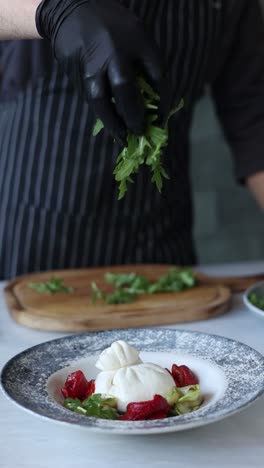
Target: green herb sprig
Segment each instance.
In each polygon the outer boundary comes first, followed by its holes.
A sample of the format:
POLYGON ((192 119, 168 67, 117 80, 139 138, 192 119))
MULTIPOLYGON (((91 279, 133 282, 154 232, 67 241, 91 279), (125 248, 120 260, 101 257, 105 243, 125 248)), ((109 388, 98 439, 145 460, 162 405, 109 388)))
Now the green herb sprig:
POLYGON ((55 293, 64 292, 68 293, 73 291, 74 289, 75 288, 65 286, 63 279, 53 276, 51 276, 50 280, 46 282, 31 282, 27 285, 31 288, 40 293, 51 293, 51 294, 55 293))
MULTIPOLYGON (((182 108, 184 104, 182 99, 178 106, 170 112, 168 119, 163 128, 158 125, 158 106, 160 97, 144 79, 140 77, 138 80, 138 85, 144 101, 145 106, 147 110, 147 123, 145 132, 143 136, 139 136, 129 133, 127 139, 127 146, 121 152, 117 158, 114 173, 115 179, 119 184, 119 191, 118 200, 122 199, 127 191, 127 182, 133 183, 132 176, 138 172, 141 165, 146 165, 150 168, 152 175, 151 181, 156 184, 158 191, 161 192, 163 184, 163 179, 169 179, 169 176, 165 170, 162 163, 162 157, 165 149, 168 144, 168 122, 171 116, 182 108)), ((102 120, 97 120, 93 132, 93 136, 96 136, 104 127, 102 120)))
POLYGON ((95 282, 91 282, 92 294, 92 300, 94 303, 98 300, 102 300, 108 304, 113 304, 130 303, 135 301, 137 296, 143 294, 151 294, 167 292, 179 292, 194 287, 197 283, 197 279, 193 271, 188 268, 171 268, 166 274, 162 275, 155 281, 151 281, 143 275, 138 275, 135 273, 130 273, 126 274, 122 273, 106 273, 104 278, 106 282, 112 284, 114 288, 113 292, 106 294, 99 288, 95 282))
POLYGON ((64 406, 70 410, 77 413, 87 416, 100 418, 105 419, 114 420, 119 418, 119 414, 116 408, 117 402, 115 398, 103 398, 101 394, 94 394, 81 402, 80 400, 71 398, 66 398, 64 401, 64 406))

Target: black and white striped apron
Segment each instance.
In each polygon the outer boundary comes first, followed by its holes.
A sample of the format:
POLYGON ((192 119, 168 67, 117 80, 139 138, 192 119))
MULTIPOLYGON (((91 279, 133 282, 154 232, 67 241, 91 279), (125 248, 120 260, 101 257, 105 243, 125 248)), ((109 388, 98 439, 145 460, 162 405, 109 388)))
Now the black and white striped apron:
POLYGON ((213 60, 218 49, 222 26, 221 2, 205 0, 128 0, 122 2, 142 18, 154 35, 164 54, 173 74, 175 90, 175 101, 183 96, 185 100, 185 109, 171 120, 169 146, 163 161, 171 179, 166 181, 162 194, 158 194, 147 169, 141 169, 123 201, 118 201, 117 185, 113 177, 113 169, 119 149, 104 132, 95 138, 91 136, 95 118, 87 105, 74 91, 68 80, 55 66, 50 76, 40 77, 36 84, 27 86, 12 102, 2 103, 0 110, 0 278, 5 279, 27 272, 52 269, 131 263, 159 262, 181 264, 192 264, 195 259, 192 237, 192 208, 190 183, 188 169, 188 134, 193 106, 209 76, 213 60))

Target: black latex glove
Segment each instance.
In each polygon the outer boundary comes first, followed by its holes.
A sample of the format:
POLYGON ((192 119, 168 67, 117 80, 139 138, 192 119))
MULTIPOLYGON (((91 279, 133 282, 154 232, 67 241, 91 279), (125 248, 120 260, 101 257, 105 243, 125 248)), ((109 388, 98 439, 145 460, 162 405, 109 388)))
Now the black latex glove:
POLYGON ((137 135, 144 132, 145 110, 144 105, 136 84, 136 74, 141 73, 149 83, 159 91, 159 84, 163 75, 163 67, 158 48, 151 37, 145 31, 142 23, 127 9, 123 7, 115 0, 44 0, 38 8, 36 16, 36 25, 41 36, 50 40, 52 45, 55 57, 73 76, 79 87, 91 104, 96 114, 103 122, 107 130, 121 143, 125 143, 128 129, 137 135))

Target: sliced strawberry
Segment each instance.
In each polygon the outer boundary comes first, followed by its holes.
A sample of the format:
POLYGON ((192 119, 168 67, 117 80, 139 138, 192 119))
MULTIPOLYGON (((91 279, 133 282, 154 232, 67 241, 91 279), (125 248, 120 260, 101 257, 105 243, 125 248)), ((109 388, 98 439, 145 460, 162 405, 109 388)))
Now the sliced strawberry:
POLYGON ((89 381, 88 382, 88 392, 86 396, 86 398, 87 398, 92 395, 95 391, 95 380, 93 379, 89 381))
POLYGON ((194 385, 199 383, 198 379, 195 374, 191 371, 189 367, 181 364, 180 369, 182 373, 184 385, 182 386, 185 386, 194 385))
POLYGON ((127 410, 125 414, 120 417, 121 420, 140 420, 155 419, 159 419, 167 416, 170 409, 170 407, 166 399, 159 395, 154 395, 154 398, 151 400, 140 402, 132 402, 127 405, 127 410))
POLYGON ((64 386, 61 390, 62 395, 66 398, 76 398, 82 400, 86 398, 92 394, 95 390, 94 380, 88 381, 81 370, 79 370, 70 374, 69 374, 67 378, 64 386))
POLYGON ((174 379, 175 383, 176 386, 179 387, 183 386, 183 376, 179 366, 178 366, 175 364, 173 364, 172 367, 172 371, 171 371, 173 379, 174 379))
POLYGON ((198 379, 195 375, 190 369, 189 367, 184 365, 178 366, 174 363, 172 366, 171 374, 177 387, 181 387, 198 384, 199 383, 198 379))

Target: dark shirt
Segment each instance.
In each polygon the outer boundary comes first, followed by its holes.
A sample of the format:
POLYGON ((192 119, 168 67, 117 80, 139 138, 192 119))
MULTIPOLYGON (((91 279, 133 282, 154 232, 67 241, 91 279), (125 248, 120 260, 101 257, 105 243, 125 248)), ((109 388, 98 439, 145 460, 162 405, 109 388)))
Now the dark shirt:
POLYGON ((142 19, 161 47, 172 73, 175 103, 184 96, 185 107, 170 123, 168 148, 164 163, 170 176, 160 196, 149 181, 148 172, 141 170, 123 202, 117 202, 116 184, 112 177, 113 167, 118 149, 105 134, 94 139, 91 136, 94 119, 83 99, 75 93, 73 86, 54 61, 48 44, 43 41, 2 42, 2 75, 1 97, 4 114, 0 112, 0 257, 4 268, 0 269, 0 277, 8 277, 31 270, 83 266, 110 263, 146 262, 191 263, 194 259, 191 243, 192 213, 190 182, 188 172, 188 139, 193 109, 205 87, 209 86, 222 126, 233 151, 235 176, 239 182, 264 168, 264 25, 258 0, 123 0, 122 3, 142 19))
POLYGON ((5 101, 12 100, 21 90, 25 89, 28 84, 36 82, 40 76, 51 74, 50 73, 53 67, 56 66, 52 56, 51 48, 48 42, 41 40, 29 41, 31 40, 20 40, 16 41, 4 41, 0 42, 1 65, 2 71, 0 94, 0 100, 5 101))
MULTIPOLYGON (((235 173, 238 179, 242 180, 251 174, 264 168, 264 76, 264 25, 258 0, 198 0, 202 4, 206 4, 205 13, 200 12, 199 27, 196 31, 189 30, 189 34, 199 34, 199 29, 208 27, 208 9, 214 8, 223 10, 221 38, 217 50, 211 50, 212 44, 209 40, 203 53, 208 55, 208 61, 206 73, 202 80, 210 85, 217 110, 227 138, 233 150, 235 161, 235 173)), ((17 95, 18 91, 26 87, 28 83, 35 83, 40 76, 48 76, 56 66, 49 44, 44 41, 8 41, 1 44, 1 59, 3 73, 0 94, 0 101, 8 100, 17 95)), ((128 0, 119 1, 124 4, 129 6, 133 9, 137 9, 136 2, 128 0)), ((190 51, 186 49, 179 61, 179 67, 184 70, 184 55, 188 55, 190 51)), ((182 21, 189 21, 182 10, 182 21)), ((185 78, 187 83, 186 90, 188 94, 188 77, 185 78)), ((186 4, 197 0, 185 0, 186 4)), ((200 66, 194 60, 194 67, 200 66)), ((168 17, 168 23, 174 20, 168 17)), ((177 52, 177 45, 175 45, 175 55, 177 52)), ((210 38, 211 31, 207 31, 210 38)), ((206 70, 200 70, 204 74, 206 70)))

